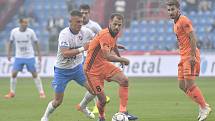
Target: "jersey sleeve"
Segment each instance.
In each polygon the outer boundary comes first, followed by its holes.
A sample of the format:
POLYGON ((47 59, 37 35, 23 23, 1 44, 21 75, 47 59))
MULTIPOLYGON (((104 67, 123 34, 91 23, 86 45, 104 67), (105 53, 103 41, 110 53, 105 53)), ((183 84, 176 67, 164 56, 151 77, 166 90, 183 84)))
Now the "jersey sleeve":
POLYGON ((96 35, 99 31, 103 30, 102 29, 99 24, 96 23, 95 26, 95 31, 96 35))
POLYGON ((68 37, 65 35, 68 35, 64 32, 61 32, 59 35, 59 37, 58 41, 59 47, 64 48, 69 48, 70 47, 68 37))
POLYGON ((13 29, 10 33, 9 41, 12 42, 15 40, 14 36, 14 32, 13 29))
POLYGON ((39 41, 38 40, 38 39, 34 31, 32 31, 32 38, 31 39, 35 42, 39 41))
POLYGON ((86 28, 85 31, 85 38, 86 40, 85 41, 89 42, 95 35, 90 29, 86 28))
POLYGON ((191 20, 190 20, 187 18, 183 18, 181 22, 181 26, 182 28, 185 32, 186 33, 188 34, 193 31, 193 28, 191 20))

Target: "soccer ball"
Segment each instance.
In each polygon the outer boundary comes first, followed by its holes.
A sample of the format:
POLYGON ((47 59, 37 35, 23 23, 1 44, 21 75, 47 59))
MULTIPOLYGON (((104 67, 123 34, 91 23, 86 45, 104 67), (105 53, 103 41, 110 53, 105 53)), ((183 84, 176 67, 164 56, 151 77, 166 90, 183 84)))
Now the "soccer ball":
POLYGON ((112 121, 129 121, 127 117, 124 113, 118 112, 119 113, 114 114, 112 118, 112 121))

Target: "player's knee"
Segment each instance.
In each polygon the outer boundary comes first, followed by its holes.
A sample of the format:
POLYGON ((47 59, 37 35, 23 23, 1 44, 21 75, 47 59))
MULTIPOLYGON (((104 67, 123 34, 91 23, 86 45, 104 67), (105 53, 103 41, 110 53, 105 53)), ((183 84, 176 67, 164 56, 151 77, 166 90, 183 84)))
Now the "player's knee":
POLYGON ((32 76, 33 78, 37 78, 38 75, 36 74, 38 73, 32 72, 32 76))
POLYGON ((119 82, 120 86, 127 87, 128 87, 128 78, 124 77, 120 79, 120 84, 119 82))
POLYGON ((56 108, 61 105, 63 100, 59 100, 61 99, 57 100, 54 100, 53 102, 53 106, 56 108))
POLYGON ((17 73, 12 73, 12 78, 16 78, 17 77, 17 73))

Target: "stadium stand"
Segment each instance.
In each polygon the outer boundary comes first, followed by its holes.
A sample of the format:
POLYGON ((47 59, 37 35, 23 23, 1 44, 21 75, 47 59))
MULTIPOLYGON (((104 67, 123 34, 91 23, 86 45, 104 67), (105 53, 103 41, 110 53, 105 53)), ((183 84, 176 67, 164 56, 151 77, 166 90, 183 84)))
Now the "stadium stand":
MULTIPOLYGON (((162 3, 162 0, 159 1, 155 0, 135 0, 137 5, 135 10, 132 8, 136 5, 129 6, 127 3, 128 11, 126 8, 126 13, 130 13, 132 15, 126 15, 126 18, 130 16, 128 25, 126 27, 119 40, 120 43, 126 45, 129 51, 152 51, 156 50, 165 51, 169 51, 176 50, 177 46, 176 39, 174 35, 172 25, 171 27, 172 22, 168 20, 165 14, 165 7, 162 3), (158 8, 154 9, 154 7, 159 7, 159 11, 158 8), (154 3, 157 1, 159 3, 154 3)), ((17 21, 19 17, 24 16, 28 16, 31 21, 30 27, 34 29, 41 43, 43 55, 47 55, 51 53, 49 52, 55 53, 56 44, 56 40, 52 41, 53 32, 58 32, 53 35, 58 35, 59 30, 66 26, 68 22, 67 18, 68 12, 71 8, 76 8, 82 3, 86 3, 91 5, 98 0, 94 0, 51 0, 36 0, 23 0, 20 6, 13 10, 15 14, 9 16, 7 23, 4 23, 5 27, 0 32, 0 55, 5 55, 5 41, 9 38, 9 34, 10 30, 18 25, 17 21)), ((202 51, 211 52, 215 50, 215 37, 213 36, 215 24, 215 12, 214 1, 209 1, 212 6, 207 9, 200 10, 196 9, 186 9, 188 3, 183 2, 182 7, 184 14, 188 16, 193 22, 197 35, 199 39, 198 45, 202 51)), ((95 10, 96 6, 93 6, 93 15, 100 16, 100 19, 105 16, 100 15, 98 11, 95 10)), ((102 21, 97 19, 101 25, 106 25, 102 21)), ((104 6, 110 8, 112 6, 104 6)), ((100 12, 102 8, 98 8, 100 12)), ((101 5, 105 3, 100 2, 101 5)), ((106 9, 104 7, 103 13, 106 9)), ((1 14, 5 14, 2 11, 1 14)), ((0 24, 3 24, 1 21, 0 24)))

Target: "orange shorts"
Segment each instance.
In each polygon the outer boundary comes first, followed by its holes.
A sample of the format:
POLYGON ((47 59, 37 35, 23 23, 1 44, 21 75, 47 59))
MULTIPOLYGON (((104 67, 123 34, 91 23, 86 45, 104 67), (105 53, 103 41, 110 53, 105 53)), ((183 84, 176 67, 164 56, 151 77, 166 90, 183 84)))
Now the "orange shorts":
POLYGON ((103 69, 102 69, 95 74, 93 73, 90 72, 92 71, 85 71, 86 73, 87 80, 90 87, 94 94, 99 94, 104 92, 104 80, 111 81, 110 78, 116 74, 122 71, 117 67, 111 63, 107 62, 109 63, 105 63, 103 66, 103 69))
POLYGON ((180 61, 180 63, 178 65, 178 78, 179 82, 181 80, 195 80, 196 76, 199 76, 200 70, 200 61, 196 61, 196 62, 193 68, 192 68, 189 60, 185 60, 187 61, 180 61))

